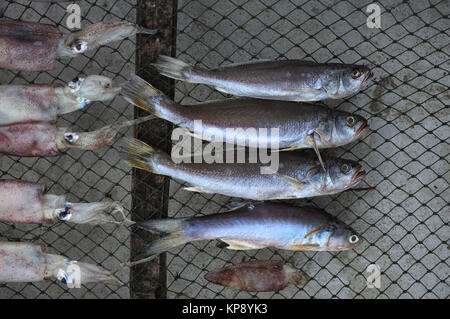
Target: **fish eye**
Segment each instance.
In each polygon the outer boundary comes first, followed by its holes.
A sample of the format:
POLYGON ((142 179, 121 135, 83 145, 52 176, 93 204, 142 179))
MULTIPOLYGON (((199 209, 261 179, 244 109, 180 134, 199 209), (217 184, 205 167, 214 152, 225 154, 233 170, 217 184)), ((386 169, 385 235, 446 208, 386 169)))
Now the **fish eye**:
POLYGON ((72 144, 76 142, 78 140, 79 136, 77 134, 73 133, 65 133, 64 135, 64 139, 70 144, 72 144))
POLYGON ((349 127, 353 127, 356 123, 356 120, 354 116, 348 116, 346 119, 346 123, 349 127))
POLYGON ((358 236, 356 235, 351 235, 348 240, 349 240, 349 243, 354 244, 358 242, 359 240, 358 236))
POLYGON ((354 69, 351 74, 352 78, 355 79, 359 78, 361 75, 361 71, 357 69, 354 69))
POLYGON ((340 168, 341 168, 342 173, 346 174, 347 173, 350 171, 351 167, 349 164, 345 163, 343 164, 342 164, 340 168))

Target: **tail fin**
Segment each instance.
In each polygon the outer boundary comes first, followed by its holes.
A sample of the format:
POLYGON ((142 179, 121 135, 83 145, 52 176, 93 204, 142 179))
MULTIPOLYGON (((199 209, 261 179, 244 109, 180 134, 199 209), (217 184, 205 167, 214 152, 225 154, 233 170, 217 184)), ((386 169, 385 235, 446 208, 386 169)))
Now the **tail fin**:
POLYGON ((149 220, 141 222, 136 223, 135 225, 140 228, 145 229, 154 233, 167 234, 179 232, 182 230, 182 223, 188 219, 186 218, 175 218, 173 219, 161 219, 149 220))
POLYGON ((153 65, 162 75, 178 80, 190 82, 190 77, 189 73, 193 70, 193 66, 182 61, 168 56, 161 55, 158 59, 153 65))
POLYGON ((166 154, 160 151, 155 149, 143 142, 137 139, 131 138, 125 139, 126 143, 124 150, 126 156, 126 160, 130 166, 158 174, 158 173, 154 166, 155 162, 159 162, 163 158, 169 162, 171 162, 170 157, 166 154))
POLYGON ((143 79, 136 75, 132 75, 131 80, 122 84, 122 93, 125 99, 129 102, 140 108, 153 113, 154 111, 154 104, 163 98, 165 98, 164 94, 143 79))
POLYGON ((142 222, 136 224, 136 226, 150 231, 152 232, 165 234, 165 236, 152 242, 145 250, 145 251, 136 258, 140 259, 149 260, 160 254, 165 252, 173 248, 184 244, 192 240, 182 235, 182 228, 183 222, 187 220, 187 218, 176 218, 174 219, 168 219, 150 220, 142 222))

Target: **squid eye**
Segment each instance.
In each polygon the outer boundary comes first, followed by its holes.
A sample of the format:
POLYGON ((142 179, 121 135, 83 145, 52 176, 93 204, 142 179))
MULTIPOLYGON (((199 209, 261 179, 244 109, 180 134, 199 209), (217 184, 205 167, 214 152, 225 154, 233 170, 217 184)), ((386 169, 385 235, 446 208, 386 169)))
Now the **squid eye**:
POLYGON ((348 240, 349 240, 349 243, 354 244, 358 242, 359 240, 358 236, 356 235, 351 235, 348 240))
POLYGON ((360 70, 356 69, 354 69, 351 74, 352 78, 355 79, 359 78, 361 75, 361 74, 360 70))
POLYGON ((80 41, 75 41, 72 45, 71 47, 74 52, 77 53, 84 53, 87 49, 87 43, 80 41))
POLYGON ((353 127, 356 123, 356 120, 354 116, 348 116, 346 119, 346 123, 349 127, 353 127))
POLYGON ((65 133, 64 136, 65 141, 69 143, 69 144, 73 144, 74 143, 79 139, 79 136, 77 134, 73 133, 65 133))
POLYGON ((346 164, 342 164, 341 167, 342 174, 343 173, 345 174, 349 172, 351 168, 350 165, 345 163, 346 164))

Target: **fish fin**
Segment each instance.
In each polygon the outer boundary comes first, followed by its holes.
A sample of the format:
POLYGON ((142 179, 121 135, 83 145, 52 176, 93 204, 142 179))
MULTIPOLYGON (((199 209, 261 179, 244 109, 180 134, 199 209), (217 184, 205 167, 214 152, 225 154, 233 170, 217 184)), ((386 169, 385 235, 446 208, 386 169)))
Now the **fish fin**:
POLYGON ((167 97, 162 92, 157 89, 140 77, 136 75, 132 75, 130 80, 122 84, 121 85, 122 89, 122 93, 125 99, 132 104, 140 108, 149 112, 156 113, 155 105, 175 105, 177 104, 167 97))
POLYGON ((300 190, 301 189, 304 187, 305 183, 302 182, 297 179, 294 178, 286 175, 278 174, 278 176, 291 185, 296 188, 300 190))
POLYGON ((229 91, 223 88, 215 86, 214 88, 218 91, 224 94, 234 94, 229 91))
POLYGON ((137 256, 135 261, 129 263, 128 266, 133 266, 152 260, 158 255, 178 246, 182 245, 193 240, 182 235, 182 231, 183 223, 189 218, 175 218, 173 219, 163 219, 149 220, 136 223, 136 227, 142 228, 151 232, 164 234, 166 235, 151 242, 142 253, 137 256))
POLYGON ((219 70, 223 68, 238 67, 238 66, 247 65, 255 64, 265 62, 269 62, 273 60, 267 59, 259 59, 255 60, 243 62, 240 62, 228 64, 223 67, 220 67, 213 70, 219 70))
POLYGON ((166 236, 153 241, 145 248, 144 252, 135 257, 139 260, 142 259, 146 259, 150 257, 155 257, 160 254, 166 252, 171 249, 175 247, 183 245, 191 241, 192 240, 183 236, 179 232, 175 233, 172 233, 166 236))
POLYGON ((234 250, 244 250, 259 249, 264 248, 270 246, 266 244, 259 242, 240 240, 224 239, 220 239, 229 245, 230 246, 226 247, 227 249, 234 250))
MULTIPOLYGON (((282 179, 291 185, 298 189, 301 189, 306 184, 290 176, 281 174, 271 169, 272 168, 265 167, 266 172, 269 174, 275 174, 282 179)), ((281 199, 280 197, 279 199, 281 199)))
POLYGON ((233 211, 244 207, 248 207, 249 210, 252 210, 257 203, 262 203, 262 201, 231 201, 227 203, 226 202, 225 206, 228 210, 229 211, 233 211))
POLYGON ((185 134, 192 137, 199 139, 203 139, 201 135, 196 133, 192 132, 185 128, 180 128, 183 132, 185 134))
POLYGON ((298 251, 312 251, 316 250, 321 246, 318 244, 304 244, 300 245, 284 246, 277 246, 276 248, 287 250, 298 251))
POLYGON ((155 149, 143 142, 137 139, 131 138, 127 138, 124 152, 126 155, 126 160, 130 166, 144 170, 154 173, 157 173, 154 164, 157 155, 162 155, 164 159, 170 160, 167 154, 164 153, 155 149))
POLYGON ((192 186, 194 187, 184 187, 183 189, 187 191, 203 193, 211 193, 213 192, 207 191, 199 187, 192 186))
POLYGON ((319 226, 313 229, 307 233, 304 237, 305 238, 306 238, 313 235, 314 234, 319 232, 327 226, 325 226, 321 225, 323 226, 319 226))
POLYGON ((278 150, 280 151, 291 151, 300 149, 300 147, 296 146, 291 146, 293 147, 289 147, 278 150))
POLYGON ((181 232, 183 223, 189 218, 168 218, 166 219, 160 219, 148 220, 136 223, 135 226, 139 228, 147 230, 154 233, 168 234, 173 233, 181 232))
POLYGON ((157 69, 159 73, 170 78, 178 80, 190 82, 190 77, 189 73, 193 70, 194 66, 191 65, 175 58, 163 55, 160 55, 157 61, 153 65, 157 69))
POLYGON ((309 142, 316 153, 317 155, 323 170, 323 172, 327 172, 326 171, 320 152, 319 149, 315 140, 314 133, 308 135, 307 140, 308 138, 308 142, 309 142))

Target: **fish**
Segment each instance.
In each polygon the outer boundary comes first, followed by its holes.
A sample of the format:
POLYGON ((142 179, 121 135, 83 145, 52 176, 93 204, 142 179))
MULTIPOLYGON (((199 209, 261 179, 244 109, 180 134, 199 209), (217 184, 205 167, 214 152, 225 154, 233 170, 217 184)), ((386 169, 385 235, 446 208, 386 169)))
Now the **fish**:
POLYGON ((111 223, 121 223, 112 216, 116 213, 121 213, 123 220, 128 222, 124 214, 124 210, 121 204, 117 202, 111 201, 88 203, 72 203, 68 201, 65 195, 55 195, 45 193, 45 187, 39 184, 20 180, 0 179, 0 222, 15 224, 43 224, 54 223, 58 221, 70 222, 77 224, 84 224, 97 225, 111 223))
POLYGON ((262 203, 250 203, 231 211, 198 217, 155 219, 139 222, 134 224, 139 228, 155 233, 163 234, 162 237, 150 243, 131 265, 147 261, 173 248, 194 241, 219 239, 229 245, 226 249, 237 250, 248 250, 272 247, 285 250, 298 251, 342 251, 356 248, 361 242, 359 235, 351 228, 322 210, 312 207, 298 207, 280 203, 264 202, 262 203))
POLYGON ((57 127, 55 122, 30 122, 7 125, 0 126, 0 153, 13 156, 32 157, 59 156, 65 150, 69 148, 76 148, 86 150, 94 150, 102 148, 114 140, 120 129, 141 123, 153 118, 153 116, 149 116, 138 119, 119 123, 111 124, 91 132, 74 132, 66 127, 57 127))
POLYGON ((46 246, 38 244, 23 242, 0 242, 0 283, 23 282, 38 282, 56 279, 68 284, 72 284, 76 287, 77 284, 84 285, 90 283, 98 283, 120 285, 120 281, 113 276, 111 272, 99 266, 93 264, 74 261, 60 255, 46 253, 46 246))
POLYGON ((335 63, 316 63, 311 61, 295 60, 261 60, 224 66, 219 68, 209 70, 188 64, 180 60, 167 56, 160 56, 153 65, 161 74, 170 78, 191 83, 196 83, 209 85, 221 92, 227 94, 264 99, 305 102, 310 101, 318 101, 326 99, 341 99, 355 94, 366 87, 373 74, 367 66, 335 63))
POLYGON ((219 136, 224 141, 246 147, 279 149, 290 150, 306 148, 313 148, 321 161, 319 148, 330 148, 345 145, 354 141, 367 131, 369 126, 366 120, 360 116, 341 111, 333 110, 323 105, 310 104, 287 101, 278 101, 255 99, 233 99, 219 100, 192 105, 188 107, 182 106, 176 103, 143 79, 135 75, 127 82, 121 85, 125 99, 142 109, 146 110, 158 117, 162 118, 187 130, 194 135, 206 140, 212 141, 219 136), (201 121, 201 131, 195 131, 195 121, 201 121), (267 133, 273 128, 278 128, 278 134, 267 133))
POLYGON ((93 101, 108 101, 113 99, 121 91, 121 87, 114 87, 111 79, 103 76, 95 75, 85 77, 77 77, 63 87, 50 84, 3 85, 0 86, 0 125, 6 125, 27 122, 43 121, 56 122, 58 115, 61 115, 84 109, 87 105, 93 101))
POLYGON ((307 150, 279 153, 279 169, 275 172, 260 162, 254 163, 221 163, 217 162, 209 163, 190 163, 184 162, 176 163, 165 153, 152 147, 137 139, 127 138, 121 147, 127 163, 133 167, 149 171, 155 174, 168 176, 192 184, 185 190, 208 193, 216 193, 232 197, 237 197, 256 200, 290 199, 335 194, 357 185, 364 177, 366 173, 360 164, 351 160, 328 157, 322 157, 326 170, 321 169, 321 165, 314 152, 307 150), (263 168, 267 169, 268 173, 262 174, 263 168))
MULTIPOLYGON (((194 132, 194 120, 202 120, 203 131, 194 133, 204 136, 205 131, 219 132, 221 136, 226 136, 226 128, 242 128, 246 130, 253 128, 279 128, 279 148, 283 149, 287 148, 291 149, 312 148, 311 136, 315 140, 315 144, 320 148, 330 148, 344 145, 354 141, 369 129, 367 121, 361 116, 331 109, 324 105, 320 105, 285 101, 275 101, 247 98, 218 100, 186 106, 179 105, 141 78, 134 75, 131 80, 121 85, 125 99, 142 109, 146 110, 159 117, 188 130, 194 132)), ((241 146, 260 145, 262 137, 257 134, 244 137, 242 131, 236 131, 230 140, 241 146)), ((269 146, 271 141, 262 141, 269 146)))
POLYGON ((253 292, 258 292, 279 291, 291 284, 296 285, 303 285, 307 282, 309 278, 303 271, 295 268, 291 265, 279 260, 252 260, 229 266, 210 272, 204 275, 205 279, 215 284, 231 288, 237 290, 253 292))
POLYGON ((156 30, 147 29, 128 22, 119 22, 111 23, 101 22, 90 25, 80 31, 64 34, 56 26, 47 24, 9 20, 2 19, 0 22, 0 68, 19 71, 48 71, 53 69, 56 59, 61 58, 72 58, 111 42, 119 41, 139 33, 152 35, 156 33, 156 30))

